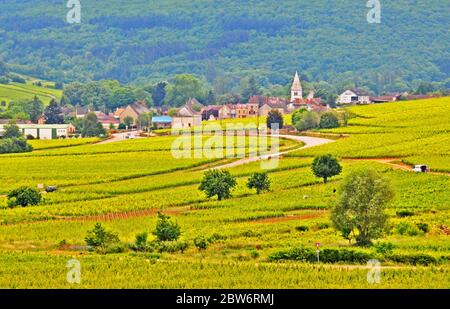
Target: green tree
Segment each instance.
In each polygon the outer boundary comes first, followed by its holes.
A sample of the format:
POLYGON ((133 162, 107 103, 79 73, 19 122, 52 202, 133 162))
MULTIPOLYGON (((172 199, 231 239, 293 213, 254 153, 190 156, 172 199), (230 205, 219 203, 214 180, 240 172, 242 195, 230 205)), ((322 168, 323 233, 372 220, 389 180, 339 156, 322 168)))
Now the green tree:
POLYGON ((36 95, 33 100, 29 102, 28 103, 28 113, 32 122, 36 124, 38 120, 42 115, 44 111, 44 104, 36 95))
POLYGON ((231 191, 237 184, 235 177, 232 176, 229 171, 217 170, 210 170, 205 172, 201 183, 198 190, 204 191, 209 199, 210 198, 217 195, 219 201, 226 199, 231 197, 231 191))
POLYGON ((155 106, 159 107, 163 105, 164 100, 166 96, 166 90, 167 82, 160 82, 154 86, 152 92, 151 90, 152 95, 152 98, 155 106))
POLYGON ((8 201, 8 207, 12 208, 18 206, 25 207, 29 205, 37 205, 41 202, 42 198, 41 193, 35 189, 33 188, 25 187, 21 187, 21 188, 13 190, 7 195, 8 201))
POLYGON ((342 172, 342 168, 337 159, 330 154, 317 157, 313 161, 312 166, 312 170, 315 176, 318 177, 323 178, 325 184, 326 182, 327 184, 328 178, 338 175, 342 172))
POLYGON ((217 102, 216 101, 215 95, 213 91, 214 90, 209 90, 208 93, 206 100, 206 103, 210 105, 211 105, 217 102))
POLYGON ((298 117, 299 120, 294 124, 295 128, 299 131, 305 131, 317 128, 319 124, 319 118, 318 114, 312 111, 307 111, 307 112, 300 114, 298 117))
POLYGON ((158 220, 154 234, 155 234, 159 242, 160 241, 174 241, 178 239, 181 234, 181 229, 179 225, 175 222, 171 221, 169 216, 167 216, 161 213, 158 213, 158 220))
POLYGON ((109 247, 120 242, 118 235, 112 232, 106 230, 101 223, 96 223, 93 229, 88 231, 85 240, 86 244, 94 249, 101 251, 105 250, 109 247))
POLYGON ((151 112, 147 113, 143 113, 138 116, 137 123, 140 128, 146 127, 147 128, 151 126, 152 114, 151 112))
POLYGON ((273 129, 275 129, 277 125, 278 127, 278 129, 282 129, 284 125, 284 121, 283 116, 278 110, 273 110, 268 113, 268 114, 266 122, 268 128, 273 129))
POLYGON ((175 76, 172 83, 166 87, 167 95, 166 93, 165 103, 166 105, 177 106, 182 106, 190 98, 195 98, 200 101, 204 101, 205 97, 206 91, 202 83, 199 79, 192 75, 188 74, 184 74, 175 76))
POLYGON ((132 117, 130 116, 126 116, 128 117, 125 117, 123 122, 124 124, 127 128, 131 128, 134 123, 134 121, 132 117))
POLYGON ((255 173, 248 179, 247 186, 250 189, 256 189, 258 196, 261 192, 265 191, 269 191, 270 189, 271 182, 267 174, 268 173, 255 173))
POLYGON ((253 75, 252 77, 251 77, 247 79, 243 79, 241 85, 242 90, 241 92, 242 100, 246 102, 250 99, 251 96, 260 95, 262 94, 261 88, 256 79, 253 75))
POLYGON ((45 108, 44 113, 45 122, 48 124, 63 124, 64 122, 64 117, 61 108, 55 99, 52 99, 47 107, 45 108))
POLYGON ((95 113, 88 113, 84 118, 82 124, 82 129, 81 133, 83 137, 95 137, 99 136, 107 134, 106 133, 101 123, 99 123, 97 117, 95 113))
POLYGON ((307 112, 307 109, 303 108, 301 108, 294 111, 291 116, 292 124, 295 125, 301 120, 302 113, 303 114, 307 112))
POLYGON ((394 193, 388 181, 372 170, 358 170, 350 173, 344 180, 341 186, 340 198, 335 206, 332 210, 331 217, 334 227, 344 234, 351 235, 356 239, 358 245, 369 245, 373 239, 381 237, 387 226, 387 216, 384 211, 387 204, 392 200, 394 193))
POLYGON ((323 129, 326 129, 335 128, 339 127, 339 120, 336 114, 332 112, 326 112, 321 115, 320 120, 319 127, 323 129))
POLYGON ((15 123, 16 122, 8 122, 10 123, 4 126, 3 138, 7 139, 8 138, 18 138, 22 136, 22 133, 20 129, 15 123))

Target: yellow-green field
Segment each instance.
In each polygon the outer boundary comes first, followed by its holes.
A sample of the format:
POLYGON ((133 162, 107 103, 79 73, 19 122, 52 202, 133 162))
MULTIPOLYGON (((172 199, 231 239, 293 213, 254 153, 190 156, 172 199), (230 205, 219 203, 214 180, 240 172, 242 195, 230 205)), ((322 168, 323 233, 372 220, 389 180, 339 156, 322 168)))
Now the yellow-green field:
POLYGON ((449 123, 450 98, 397 103, 351 108, 355 116, 348 127, 325 131, 329 133, 345 133, 350 136, 332 143, 302 150, 294 141, 282 140, 281 149, 294 151, 281 159, 277 168, 268 171, 272 184, 271 191, 259 195, 245 186, 248 175, 261 170, 260 162, 254 162, 230 168, 238 183, 231 199, 220 201, 208 199, 198 189, 204 170, 227 163, 229 159, 192 158, 174 159, 170 150, 175 137, 160 137, 105 144, 92 144, 92 139, 68 145, 66 141, 36 141, 34 153, 0 156, 0 287, 11 288, 331 288, 450 288, 450 180, 449 123), (386 210, 390 217, 390 232, 376 243, 391 243, 394 247, 391 255, 382 254, 374 248, 359 248, 351 245, 332 228, 329 210, 338 197, 337 189, 343 177, 356 168, 374 168, 389 179, 397 195, 386 210), (96 222, 102 222, 108 229, 118 233, 124 247, 134 242, 136 234, 147 231, 152 241, 159 210, 166 213, 181 226, 181 240, 190 246, 183 252, 136 253, 130 250, 104 255, 86 251, 84 237, 96 222), (320 242, 323 249, 351 250, 378 259, 382 265, 380 284, 370 284, 367 280, 366 262, 323 263, 275 260, 276 255, 300 247, 315 249, 315 242, 320 242), (57 192, 44 195, 44 202, 39 206, 9 209, 4 195, 14 188, 24 185, 35 187, 39 183, 58 186, 57 192), (325 184, 311 173, 310 165, 315 155, 332 153, 342 158, 343 174, 325 184), (81 262, 81 284, 71 284, 66 281, 67 262, 74 258, 81 262), (426 163, 441 173, 417 174, 401 169, 405 163, 426 163), (192 243, 200 235, 210 240, 208 248, 200 251, 192 243), (398 160, 398 165, 383 162, 384 157, 398 160), (416 227, 427 223, 429 230, 425 233, 416 227))
POLYGON ((57 89, 35 86, 29 82, 26 84, 16 83, 4 84, 0 84, 0 102, 4 101, 8 103, 14 100, 30 100, 37 96, 40 100, 46 104, 50 102, 53 98, 58 100, 61 99, 62 91, 57 89))

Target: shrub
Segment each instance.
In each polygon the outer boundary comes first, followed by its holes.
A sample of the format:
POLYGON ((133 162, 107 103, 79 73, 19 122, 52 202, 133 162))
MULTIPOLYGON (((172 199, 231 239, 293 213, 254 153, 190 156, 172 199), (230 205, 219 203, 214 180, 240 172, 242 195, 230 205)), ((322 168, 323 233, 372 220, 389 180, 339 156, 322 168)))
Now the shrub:
POLYGON ((160 213, 158 213, 158 220, 155 232, 154 233, 159 241, 174 241, 178 239, 181 233, 181 230, 178 224, 170 221, 170 217, 160 213))
POLYGON ((227 239, 227 236, 216 233, 215 233, 209 237, 208 240, 209 243, 214 243, 218 241, 225 240, 227 239))
POLYGON ((401 255, 397 254, 399 255, 393 255, 389 256, 389 260, 393 261, 394 262, 408 264, 429 266, 427 265, 437 264, 438 260, 434 257, 426 254, 417 254, 401 255))
POLYGON ((258 258, 260 256, 259 251, 258 253, 255 249, 251 249, 250 252, 250 256, 254 259, 258 258))
MULTIPOLYGON (((325 249, 320 252, 320 261, 326 263, 337 263, 341 262, 350 263, 365 263, 372 258, 373 258, 371 254, 363 252, 351 250, 343 249, 325 249)), ((315 250, 307 248, 300 247, 274 253, 269 256, 269 261, 286 260, 291 260, 308 262, 312 263, 317 262, 317 254, 315 250)))
POLYGON ((429 231, 429 225, 425 223, 417 223, 416 225, 418 229, 422 231, 424 233, 428 233, 429 231))
POLYGON ((391 243, 385 242, 387 243, 379 243, 374 246, 376 253, 382 254, 385 255, 390 255, 393 253, 394 245, 391 243))
POLYGON ((133 250, 138 251, 146 251, 147 249, 148 243, 147 245, 148 235, 147 231, 136 235, 136 237, 134 245, 132 247, 133 250))
POLYGON ((419 229, 416 227, 407 222, 400 222, 396 227, 397 233, 401 235, 416 236, 420 233, 419 229))
POLYGON ((21 187, 10 192, 7 197, 8 199, 8 206, 11 208, 18 206, 27 207, 25 206, 32 205, 37 205, 41 202, 42 198, 42 196, 40 192, 33 188, 23 187, 21 187))
POLYGON ((206 238, 203 236, 199 236, 194 239, 194 245, 200 250, 206 250, 208 246, 208 242, 206 238))
POLYGON ((14 153, 31 152, 33 148, 27 142, 24 138, 20 137, 21 138, 11 138, 1 139, 0 142, 0 154, 9 153, 14 153))
POLYGON ((296 123, 293 123, 294 127, 299 131, 305 131, 317 128, 319 124, 319 118, 318 114, 312 111, 308 111, 306 112, 301 114, 297 116, 297 120, 298 119, 296 123))
POLYGON ((398 217, 407 217, 414 216, 415 213, 413 211, 405 210, 400 210, 402 211, 397 211, 396 214, 398 217))
POLYGON ((189 246, 188 242, 182 241, 162 241, 164 242, 159 242, 155 243, 157 251, 160 253, 166 252, 171 253, 179 252, 184 253, 184 252, 189 246))
POLYGON ((296 227, 296 230, 300 232, 305 232, 309 231, 309 227, 305 226, 300 226, 296 227))
POLYGON ((320 128, 325 129, 335 128, 339 127, 339 120, 337 116, 334 113, 330 112, 326 112, 321 115, 319 126, 320 128))
POLYGON ((108 253, 108 248, 112 248, 117 247, 120 241, 118 235, 114 233, 108 231, 103 227, 101 223, 96 223, 93 229, 87 232, 87 235, 85 239, 86 244, 92 248, 100 252, 104 253, 108 253))

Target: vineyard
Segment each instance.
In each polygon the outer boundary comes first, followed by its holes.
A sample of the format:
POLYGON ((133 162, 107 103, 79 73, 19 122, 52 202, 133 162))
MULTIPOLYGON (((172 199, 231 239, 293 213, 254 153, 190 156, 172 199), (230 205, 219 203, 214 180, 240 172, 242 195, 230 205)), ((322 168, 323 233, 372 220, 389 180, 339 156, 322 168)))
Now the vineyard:
POLYGON ((245 186, 251 173, 262 171, 260 161, 228 168, 238 182, 230 199, 207 198, 198 188, 205 170, 223 165, 236 159, 194 158, 177 159, 172 156, 171 148, 176 137, 157 137, 104 144, 94 144, 98 140, 33 141, 36 151, 26 154, 0 156, 0 287, 23 288, 251 288, 450 288, 450 147, 449 98, 358 107, 349 110, 354 116, 346 127, 316 133, 341 134, 347 136, 325 145, 304 149, 300 143, 285 139, 281 140, 281 150, 293 151, 281 158, 278 167, 267 171, 271 182, 270 192, 259 194, 245 186), (333 228, 330 218, 330 209, 338 199, 341 180, 354 170, 371 168, 388 178, 396 194, 386 211, 389 217, 390 231, 372 247, 358 248, 352 245, 333 228), (182 252, 137 252, 126 250, 105 254, 88 252, 85 247, 86 233, 98 222, 118 234, 123 246, 133 244, 137 233, 147 232, 152 240, 159 210, 168 215, 182 228, 180 241, 189 244, 182 252), (325 252, 357 252, 357 256, 377 258, 383 265, 380 285, 368 284, 366 263, 358 260, 332 260, 320 264, 294 256, 295 249, 314 250, 317 241, 325 252), (43 195, 43 201, 37 206, 8 208, 6 194, 19 186, 36 187, 38 183, 58 187, 58 191, 43 195), (339 157, 344 172, 326 183, 312 174, 311 165, 314 156, 331 152, 339 157), (428 164, 441 174, 414 174, 372 158, 391 158, 403 164, 428 164), (67 261, 74 258, 82 264, 81 283, 74 286, 66 281, 67 261), (200 236, 208 240, 208 248, 200 250, 193 243, 200 236), (383 244, 391 244, 391 253, 381 251, 383 244))

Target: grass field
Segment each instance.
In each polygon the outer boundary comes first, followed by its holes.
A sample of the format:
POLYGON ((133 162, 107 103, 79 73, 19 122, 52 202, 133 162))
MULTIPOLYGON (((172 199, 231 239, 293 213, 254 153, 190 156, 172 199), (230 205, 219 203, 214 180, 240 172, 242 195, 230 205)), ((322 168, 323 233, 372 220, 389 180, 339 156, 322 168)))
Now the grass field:
POLYGON ((26 84, 16 83, 4 84, 0 84, 0 102, 4 101, 8 104, 10 102, 14 100, 30 100, 37 96, 40 100, 46 104, 50 102, 54 98, 58 100, 61 99, 62 91, 60 90, 49 88, 36 86, 29 82, 26 84))
POLYGON ((326 145, 300 150, 301 145, 293 141, 282 140, 282 149, 295 149, 292 153, 282 158, 277 168, 268 171, 272 184, 270 192, 258 195, 244 185, 249 175, 262 169, 258 161, 230 168, 238 183, 231 199, 220 201, 209 199, 197 189, 205 169, 231 161, 211 158, 174 159, 169 151, 175 137, 160 137, 98 145, 93 140, 65 141, 35 141, 36 152, 25 154, 0 156, 0 288, 321 288, 450 288, 450 190, 449 129, 450 99, 442 99, 356 107, 350 110, 357 116, 351 120, 349 127, 324 131, 328 133, 344 133, 350 136, 326 145), (375 247, 359 248, 351 245, 332 228, 329 210, 338 197, 337 189, 343 177, 353 169, 371 168, 381 172, 391 183, 397 195, 387 208, 391 231, 376 243, 392 243, 393 253, 380 253, 375 247), (122 244, 133 244, 136 234, 147 231, 152 239, 158 210, 167 213, 181 226, 181 240, 190 246, 183 252, 136 253, 129 251, 104 255, 85 251, 84 237, 96 222, 102 222, 108 229, 118 233, 122 244), (275 261, 272 257, 295 248, 315 249, 315 242, 320 242, 323 250, 351 250, 378 259, 383 264, 380 284, 368 284, 366 262, 321 263, 281 260, 275 261), (58 192, 44 195, 44 202, 39 206, 9 209, 4 194, 21 185, 34 186, 39 183, 58 186, 58 192), (314 156, 330 152, 342 157, 343 173, 326 184, 312 174, 310 166, 314 156), (426 163, 443 174, 415 174, 375 160, 391 156, 406 163, 426 163), (66 282, 67 262, 74 257, 81 262, 81 281, 79 285, 66 282), (198 235, 210 240, 207 250, 198 250, 193 244, 198 235), (430 228, 425 232, 417 227, 424 224, 430 228))

